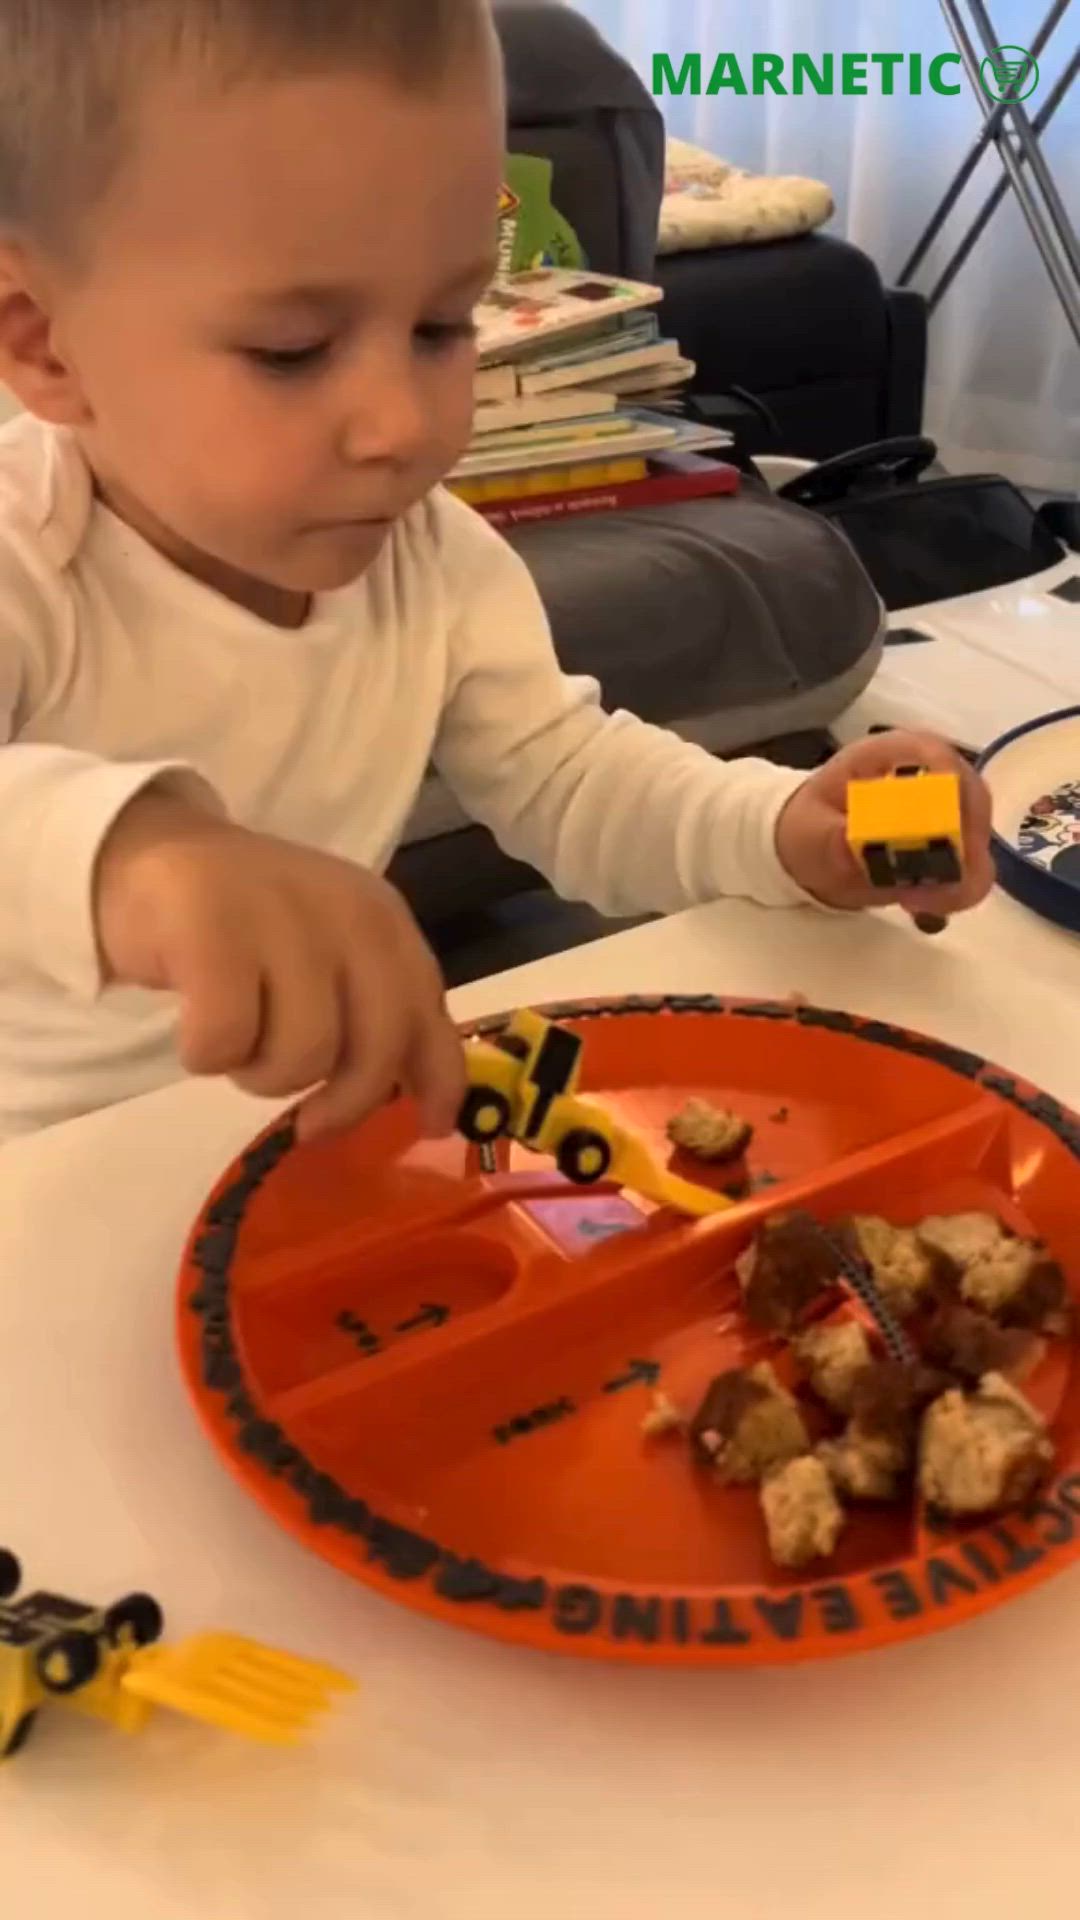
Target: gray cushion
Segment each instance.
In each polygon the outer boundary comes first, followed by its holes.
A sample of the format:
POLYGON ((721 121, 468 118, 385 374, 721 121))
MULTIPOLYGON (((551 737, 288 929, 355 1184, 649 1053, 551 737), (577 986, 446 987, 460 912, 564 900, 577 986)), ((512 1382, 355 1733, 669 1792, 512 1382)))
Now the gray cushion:
MULTIPOLYGON (((830 523, 747 482, 738 496, 529 526, 510 536, 540 589, 563 668, 599 679, 607 708, 626 709, 717 752, 731 752, 780 735, 829 724, 866 686, 879 658, 883 617, 880 601, 842 531, 830 523)), ((438 780, 428 781, 406 837, 408 842, 451 831, 464 817, 438 780)))
POLYGON ((832 524, 749 484, 736 496, 535 525, 515 531, 511 542, 530 568, 548 612, 560 660, 569 672, 594 674, 602 683, 606 702, 663 723, 719 709, 774 702, 834 679, 862 658, 878 631, 881 615, 878 598, 843 534, 832 524))

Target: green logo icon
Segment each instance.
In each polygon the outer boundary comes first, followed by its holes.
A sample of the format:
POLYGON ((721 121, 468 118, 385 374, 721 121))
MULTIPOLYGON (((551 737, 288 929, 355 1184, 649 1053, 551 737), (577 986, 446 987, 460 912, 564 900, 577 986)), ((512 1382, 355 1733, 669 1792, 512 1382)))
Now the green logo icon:
POLYGON ((982 85, 987 94, 994 100, 1022 101, 1030 95, 1038 84, 1039 74, 1038 64, 1032 55, 1022 48, 1014 46, 1005 46, 997 48, 982 61, 980 70, 982 85))

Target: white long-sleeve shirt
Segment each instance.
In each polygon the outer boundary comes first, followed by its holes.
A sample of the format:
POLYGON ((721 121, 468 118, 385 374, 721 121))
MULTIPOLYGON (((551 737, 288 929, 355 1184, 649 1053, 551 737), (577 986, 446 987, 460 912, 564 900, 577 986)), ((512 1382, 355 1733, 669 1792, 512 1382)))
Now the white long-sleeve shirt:
POLYGON ((0 431, 0 1140, 157 1087, 176 1077, 174 997, 101 985, 92 919, 92 877, 99 846, 128 799, 168 770, 206 782, 236 822, 385 870, 432 761, 468 814, 491 829, 505 850, 541 870, 561 893, 611 913, 667 911, 731 894, 778 906, 806 901, 776 859, 775 821, 802 776, 747 759, 726 765, 625 713, 604 714, 595 682, 560 673, 541 603, 524 564, 480 518, 440 489, 400 522, 370 571, 350 587, 317 598, 306 626, 289 632, 266 622, 185 574, 95 499, 89 472, 74 438, 22 415, 0 431))

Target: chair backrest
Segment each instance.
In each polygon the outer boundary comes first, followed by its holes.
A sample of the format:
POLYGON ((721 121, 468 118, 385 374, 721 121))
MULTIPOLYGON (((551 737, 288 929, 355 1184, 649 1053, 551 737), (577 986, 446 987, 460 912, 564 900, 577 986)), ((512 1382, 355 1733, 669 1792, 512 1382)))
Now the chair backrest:
POLYGON ((653 277, 664 175, 665 127, 658 107, 638 76, 581 15, 554 0, 497 0, 494 13, 506 61, 510 150, 549 158, 554 164, 553 197, 560 212, 573 224, 593 270, 649 280, 653 277))

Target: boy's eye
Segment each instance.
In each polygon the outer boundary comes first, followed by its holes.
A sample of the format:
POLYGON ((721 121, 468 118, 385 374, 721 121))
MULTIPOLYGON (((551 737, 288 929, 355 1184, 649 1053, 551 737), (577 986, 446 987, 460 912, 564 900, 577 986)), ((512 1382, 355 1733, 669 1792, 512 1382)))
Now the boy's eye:
POLYGON ((474 341, 478 332, 473 319, 451 323, 424 323, 416 329, 416 339, 426 351, 435 352, 445 351, 457 344, 474 341))
POLYGON ((331 349, 331 341, 320 341, 301 346, 286 348, 244 348, 244 356, 253 364, 262 370, 272 374, 285 377, 313 370, 325 360, 331 349))

